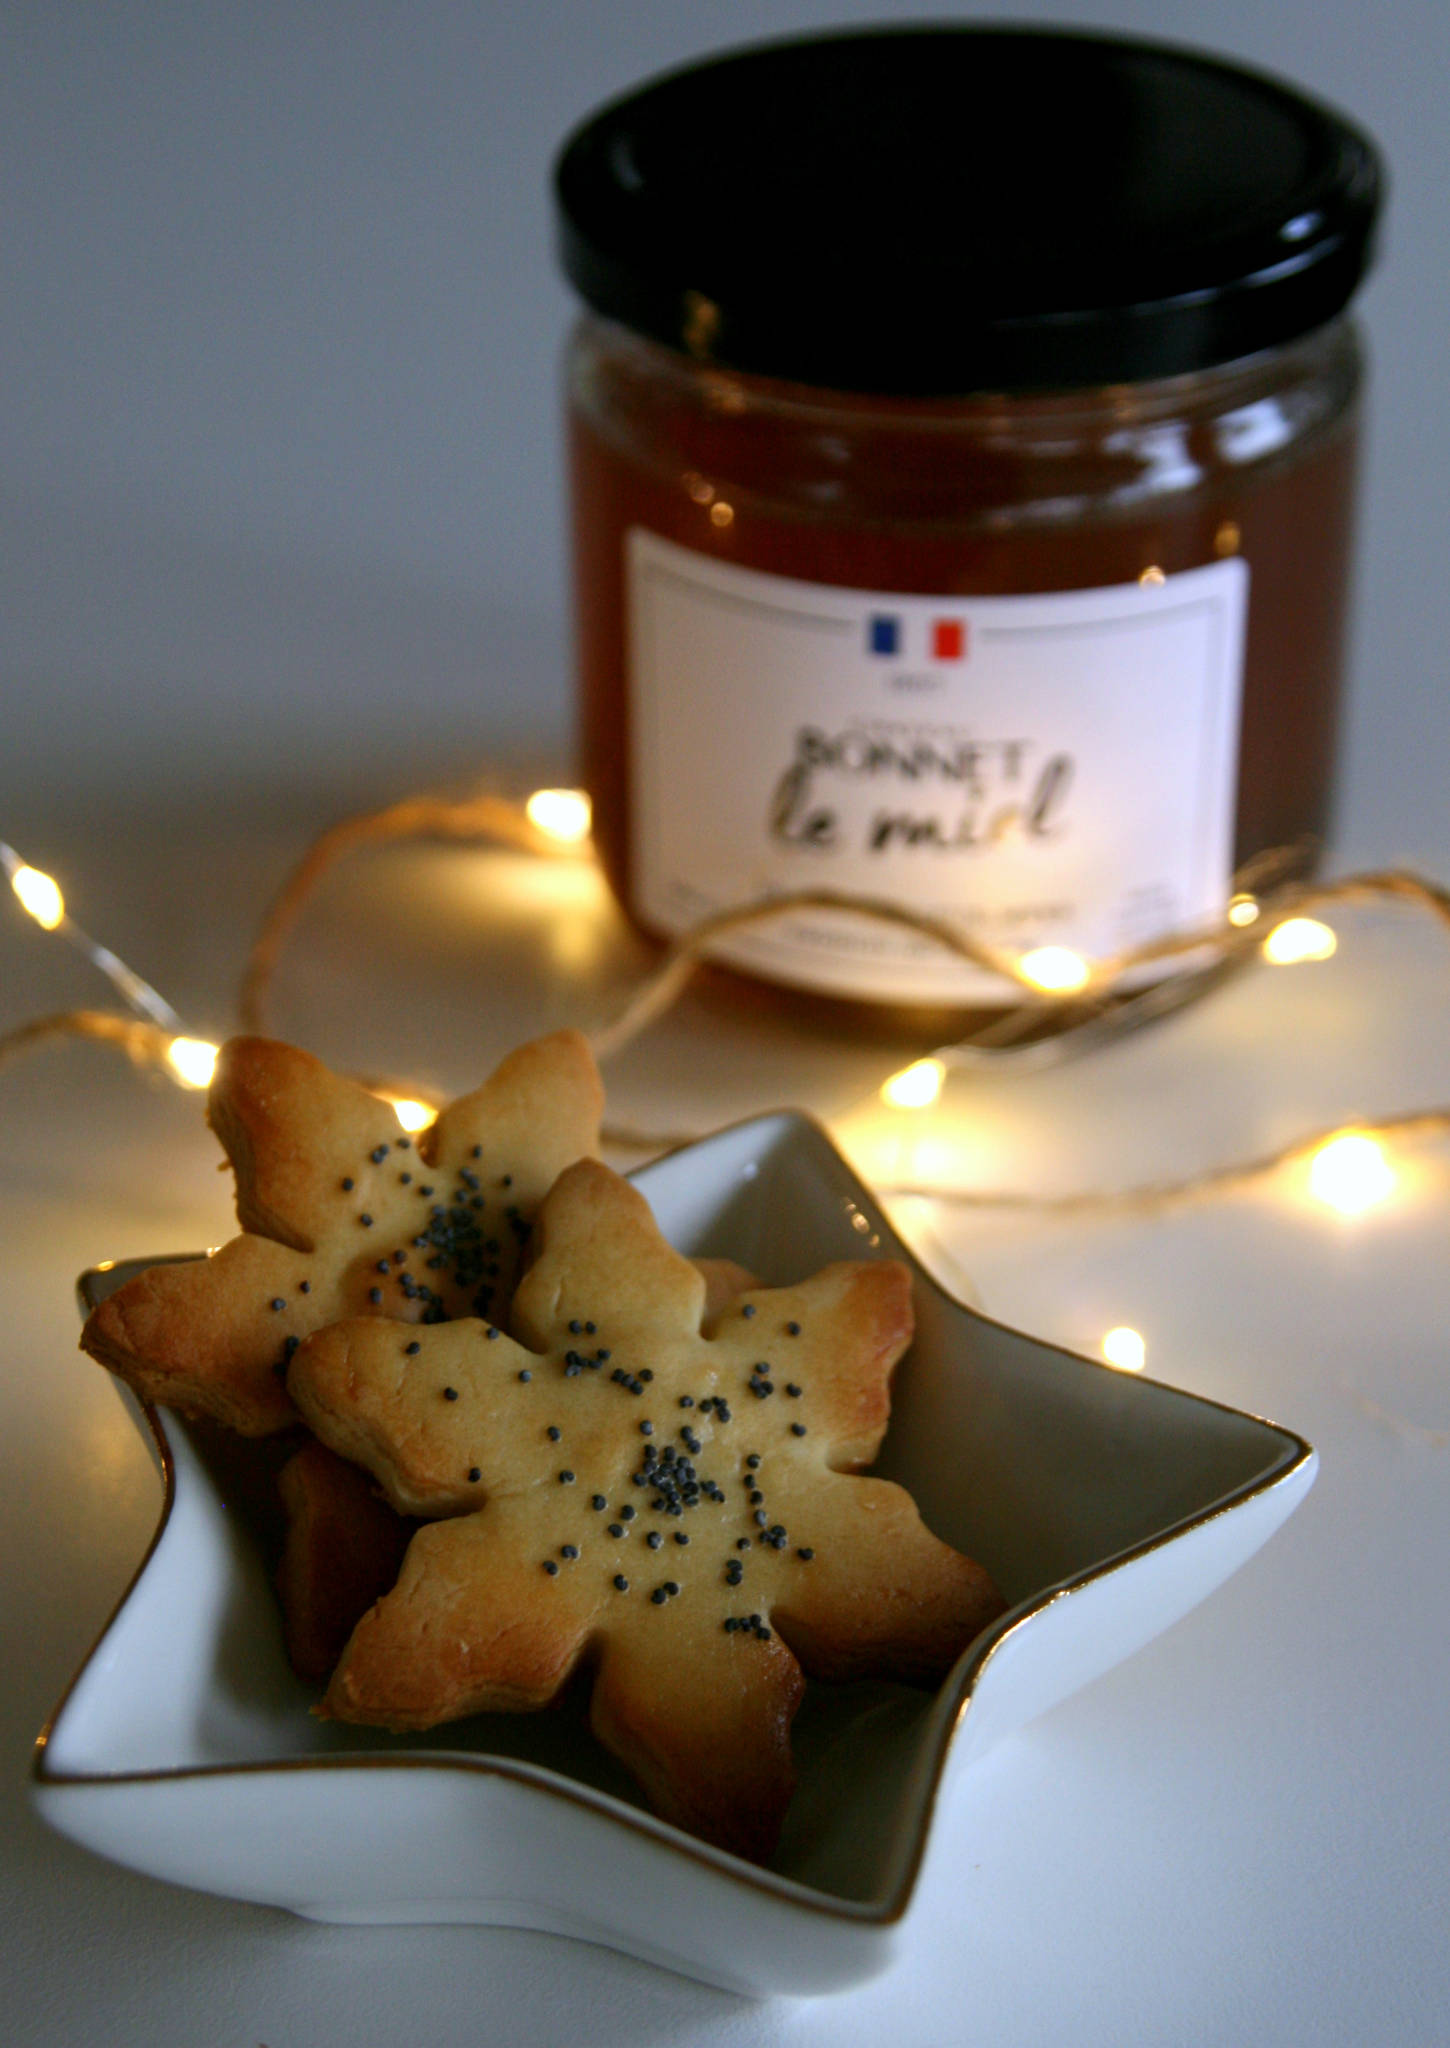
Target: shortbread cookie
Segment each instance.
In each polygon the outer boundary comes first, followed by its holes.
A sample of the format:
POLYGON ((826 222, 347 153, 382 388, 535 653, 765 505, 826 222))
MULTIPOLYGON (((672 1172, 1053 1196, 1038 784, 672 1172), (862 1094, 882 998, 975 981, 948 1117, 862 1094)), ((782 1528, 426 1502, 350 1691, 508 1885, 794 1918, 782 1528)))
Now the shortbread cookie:
POLYGON ((92 1312, 81 1345, 149 1401, 217 1418, 244 1435, 264 1435, 297 1423, 283 1379, 287 1360, 306 1333, 346 1316, 372 1316, 412 1323, 504 1312, 536 1206, 564 1166, 597 1150, 603 1091, 587 1042, 564 1031, 514 1051, 481 1088, 451 1104, 416 1142, 404 1134, 389 1104, 295 1048, 261 1038, 235 1038, 223 1048, 208 1100, 208 1117, 235 1171, 237 1211, 244 1232, 205 1261, 166 1264, 141 1273, 92 1312))
POLYGON ((286 1522, 286 1534, 275 1582, 282 1609, 287 1656, 298 1676, 325 1684, 358 1620, 394 1585, 415 1524, 399 1516, 380 1495, 369 1475, 309 1437, 281 1469, 277 1484, 286 1522))
MULTIPOLYGON (((274 1582, 282 1610, 287 1657, 299 1676, 325 1684, 353 1629, 375 1601, 394 1585, 415 1522, 399 1515, 384 1499, 370 1475, 310 1437, 277 1476, 285 1529, 284 1548, 274 1582)), ((694 1261, 705 1282, 705 1313, 710 1317, 756 1281, 745 1268, 724 1258, 694 1261)))
POLYGON ((584 1160, 562 1174, 536 1219, 534 1260, 514 1299, 511 1336, 484 1319, 411 1332, 360 1321, 324 1330, 303 1344, 288 1373, 296 1403, 321 1438, 374 1473, 400 1512, 431 1518, 412 1540, 397 1586, 360 1622, 331 1681, 324 1710, 339 1719, 411 1731, 478 1711, 538 1707, 556 1698, 582 1659, 593 1670, 592 1725, 667 1818, 749 1858, 770 1854, 792 1786, 789 1728, 808 1673, 938 1679, 1003 1604, 983 1569, 930 1535, 903 1489, 856 1473, 873 1458, 889 1418, 888 1376, 912 1336, 911 1276, 895 1261, 840 1263, 791 1288, 744 1290, 706 1317, 704 1276, 662 1240, 643 1196, 600 1164, 584 1160))

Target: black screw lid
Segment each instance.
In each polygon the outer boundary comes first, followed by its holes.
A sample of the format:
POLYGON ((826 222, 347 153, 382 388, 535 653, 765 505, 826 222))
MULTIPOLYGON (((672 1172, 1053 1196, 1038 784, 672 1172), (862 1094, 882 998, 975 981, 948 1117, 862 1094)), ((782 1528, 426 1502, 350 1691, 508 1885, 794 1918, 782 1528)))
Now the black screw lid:
POLYGON ((752 47, 663 76, 604 108, 568 139, 555 173, 565 272, 594 310, 660 342, 742 370, 839 389, 920 394, 1098 385, 1186 373, 1289 342, 1343 309, 1367 267, 1384 178, 1373 143, 1344 119, 1275 79, 1182 49, 1075 32, 940 25, 830 35, 752 47))

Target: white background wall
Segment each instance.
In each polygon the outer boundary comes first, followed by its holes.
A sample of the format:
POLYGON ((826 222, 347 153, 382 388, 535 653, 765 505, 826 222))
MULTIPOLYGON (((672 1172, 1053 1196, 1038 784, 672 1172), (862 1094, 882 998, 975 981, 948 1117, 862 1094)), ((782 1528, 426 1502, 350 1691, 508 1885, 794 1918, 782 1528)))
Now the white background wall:
MULTIPOLYGON (((690 55, 795 27, 980 11, 839 0, 677 0, 248 4, 243 0, 10 0, 0 17, 0 138, 5 276, 0 354, 0 834, 57 841, 71 807, 135 801, 157 783, 191 801, 295 804, 307 832, 339 804, 455 781, 499 754, 568 745, 571 724, 557 364, 572 305, 553 259, 548 169, 564 132, 606 96, 690 55)), ((1116 27, 1196 43, 1281 71, 1359 118, 1386 150, 1394 186, 1380 263, 1362 304, 1374 352, 1373 406, 1341 837, 1344 855, 1450 859, 1443 798, 1450 717, 1443 681, 1450 594, 1443 502, 1450 468, 1450 119, 1450 7, 1445 0, 1234 0, 1217 7, 1178 0, 1023 0, 1015 17, 1116 27)))

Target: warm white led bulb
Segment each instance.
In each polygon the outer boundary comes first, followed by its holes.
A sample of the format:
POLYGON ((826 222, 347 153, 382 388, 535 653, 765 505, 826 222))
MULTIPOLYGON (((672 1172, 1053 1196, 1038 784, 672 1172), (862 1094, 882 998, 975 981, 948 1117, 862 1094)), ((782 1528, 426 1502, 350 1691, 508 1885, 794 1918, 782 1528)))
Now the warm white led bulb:
POLYGON ((591 830, 592 816, 590 800, 586 792, 570 789, 539 789, 530 796, 525 807, 527 817, 537 830, 549 837, 567 843, 578 843, 587 838, 591 830))
POLYGON ((1274 927, 1262 943, 1263 958, 1271 964, 1294 964, 1329 959, 1337 949, 1337 937, 1332 928, 1318 920, 1309 918, 1291 918, 1274 927))
POLYGON ((1119 1370, 1130 1372, 1142 1372, 1146 1361, 1146 1344, 1142 1334, 1128 1326, 1118 1326, 1106 1332, 1101 1342, 1101 1350, 1105 1361, 1119 1370))
POLYGON ((63 922, 66 913, 63 895, 57 883, 47 874, 27 865, 21 865, 14 870, 11 877, 13 891, 26 911, 45 929, 54 930, 63 922))
POLYGON ((387 1097, 402 1128, 410 1133, 422 1130, 435 1120, 436 1112, 427 1104, 416 1099, 387 1097))
POLYGON ((923 1058, 890 1077, 881 1087, 882 1099, 893 1107, 912 1109, 926 1108, 935 1103, 941 1092, 946 1070, 942 1061, 935 1058, 923 1058))
POLYGON ((211 1084, 220 1048, 212 1043, 186 1037, 177 1037, 172 1040, 166 1051, 166 1058, 176 1078, 185 1086, 196 1089, 205 1089, 211 1084))
POLYGON ((1059 946, 1044 946, 1023 955, 1017 963, 1020 974, 1034 986, 1047 993, 1074 993, 1085 987, 1090 977, 1089 965, 1081 956, 1067 948, 1059 946))
POLYGON ((1227 910, 1227 917, 1230 924, 1239 928, 1244 928, 1256 922, 1260 915, 1260 905, 1252 895, 1242 893, 1236 895, 1230 900, 1227 910))
POLYGON ((1388 1197, 1395 1184, 1395 1174, 1377 1140, 1365 1133, 1345 1132, 1328 1141, 1314 1155, 1309 1168, 1309 1187, 1316 1198, 1345 1216, 1358 1214, 1388 1197))

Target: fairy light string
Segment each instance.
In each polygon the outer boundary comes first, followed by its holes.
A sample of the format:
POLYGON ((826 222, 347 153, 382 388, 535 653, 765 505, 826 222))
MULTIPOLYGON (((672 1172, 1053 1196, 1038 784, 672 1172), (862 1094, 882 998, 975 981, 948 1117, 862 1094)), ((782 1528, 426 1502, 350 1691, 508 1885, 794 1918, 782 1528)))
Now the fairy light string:
MULTIPOLYGON (((1054 1063, 1095 1050, 1255 966, 1327 958, 1337 943, 1336 933, 1309 913, 1332 905, 1393 901, 1421 910, 1450 931, 1450 890, 1406 869, 1369 871, 1325 882, 1302 879, 1304 848, 1285 848, 1261 857, 1237 876, 1225 916, 1092 963, 1060 948, 1010 955, 940 918, 892 904, 821 889, 788 893, 707 916, 676 942, 641 980, 614 1017, 590 1034, 595 1055, 603 1064, 669 1012, 719 940, 803 909, 843 913, 907 930, 999 978, 1019 997, 975 1032, 912 1062, 884 1079, 879 1093, 888 1104, 907 1113, 934 1105, 952 1069, 978 1063, 1054 1063), (1184 962, 1170 978, 1135 986, 1145 968, 1184 962)), ((588 800, 576 791, 546 789, 521 803, 492 792, 460 800, 418 796, 332 825, 311 843, 270 904, 247 957, 239 994, 240 1029, 265 1033, 270 992, 289 937, 323 878, 339 861, 362 850, 424 838, 494 844, 542 858, 575 857, 588 850, 588 800)), ((958 1207, 1063 1214, 1154 1209, 1245 1186, 1307 1160, 1315 1193, 1346 1214, 1382 1198, 1394 1179, 1377 1140, 1409 1141, 1450 1132, 1450 1106, 1421 1108, 1310 1132, 1271 1152, 1196 1173, 1119 1189, 1094 1188, 1060 1195, 901 1181, 882 1185, 883 1195, 924 1198, 958 1207)), ((141 977, 73 922, 58 884, 0 840, 0 857, 18 902, 39 925, 67 939, 105 976, 135 1014, 129 1017, 88 1009, 52 1013, 0 1033, 0 1065, 63 1037, 112 1044, 139 1063, 161 1067, 179 1086, 205 1088, 219 1047, 186 1031, 176 1011, 141 977)), ((359 1077, 391 1104, 405 1129, 423 1129, 434 1110, 405 1079, 359 1077)), ((700 1133, 644 1131, 615 1124, 605 1129, 606 1142, 627 1152, 654 1153, 690 1141, 700 1133)), ((1134 1371, 1125 1338, 1114 1362, 1134 1371)))

